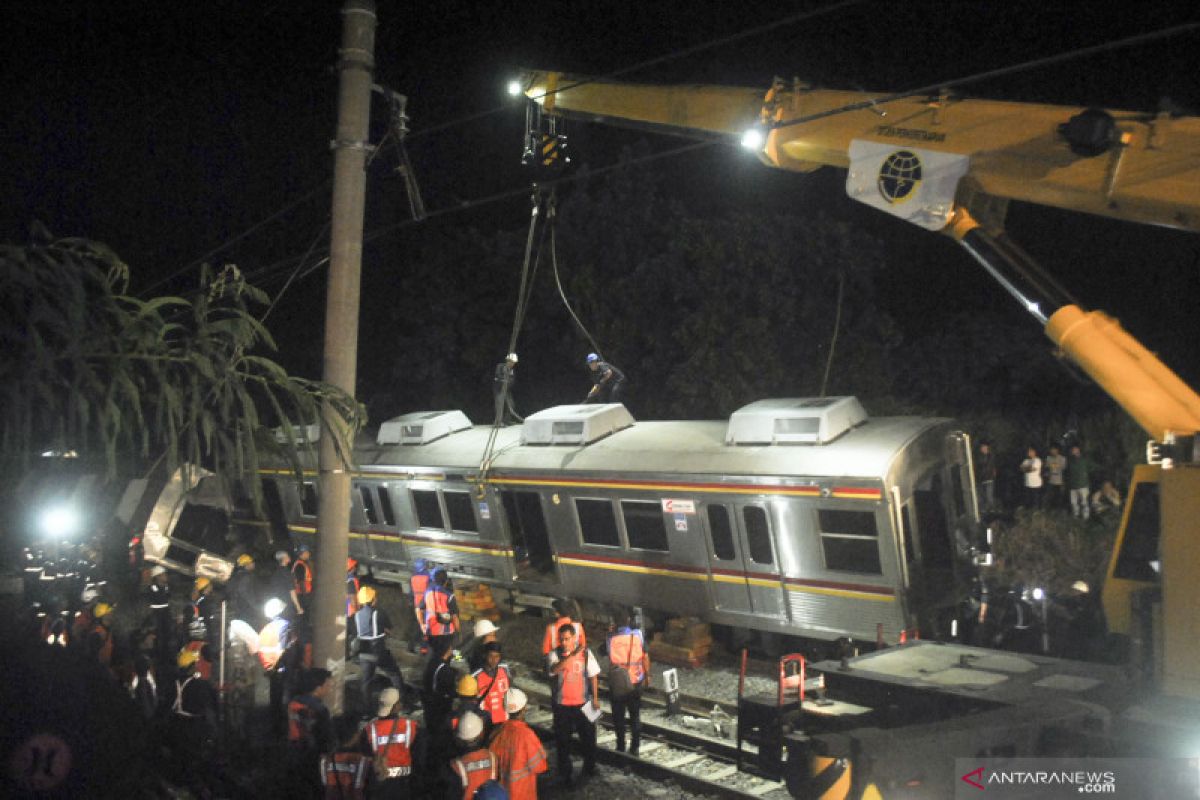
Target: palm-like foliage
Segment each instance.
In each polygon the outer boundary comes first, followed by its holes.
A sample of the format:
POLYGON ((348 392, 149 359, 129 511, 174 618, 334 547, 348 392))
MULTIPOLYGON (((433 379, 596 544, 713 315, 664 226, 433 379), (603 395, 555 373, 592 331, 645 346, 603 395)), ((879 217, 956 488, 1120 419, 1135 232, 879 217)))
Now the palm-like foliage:
POLYGON ((261 291, 246 283, 237 267, 202 271, 198 292, 192 297, 160 297, 144 301, 126 294, 130 269, 106 246, 80 239, 47 240, 28 246, 0 246, 0 442, 8 467, 21 467, 31 455, 44 450, 70 450, 103 457, 110 473, 133 467, 202 465, 229 479, 246 478, 257 503, 259 454, 278 447, 270 427, 283 427, 281 453, 295 463, 291 422, 319 420, 322 404, 339 419, 333 430, 354 432, 362 421, 361 407, 345 393, 329 385, 288 375, 278 363, 259 353, 275 351, 275 341, 250 310, 267 299, 261 291))

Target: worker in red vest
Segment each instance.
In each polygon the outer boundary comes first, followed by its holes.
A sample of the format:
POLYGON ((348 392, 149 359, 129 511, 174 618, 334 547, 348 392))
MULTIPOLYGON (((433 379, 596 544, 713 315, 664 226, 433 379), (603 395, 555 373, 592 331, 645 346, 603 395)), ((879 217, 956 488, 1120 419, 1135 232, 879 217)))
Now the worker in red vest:
POLYGON ((334 753, 321 755, 319 766, 325 800, 366 800, 368 782, 372 773, 372 761, 369 756, 362 753, 359 747, 359 732, 355 731, 348 739, 344 739, 342 743, 334 753))
POLYGON ((498 726, 507 720, 508 716, 505 710, 505 697, 511 685, 511 678, 507 666, 501 663, 502 655, 500 642, 491 642, 484 645, 485 665, 473 673, 477 685, 476 694, 478 706, 485 719, 493 726, 498 726))
POLYGON ((469 712, 461 718, 455 734, 462 755, 450 761, 450 767, 462 789, 462 800, 473 800, 476 791, 485 783, 498 777, 494 755, 483 745, 484 721, 479 715, 469 712))
POLYGON ((537 800, 537 775, 546 772, 548 768, 546 753, 537 735, 524 720, 527 707, 527 697, 520 688, 513 687, 508 690, 505 700, 505 708, 509 718, 493 734, 489 747, 495 757, 498 779, 508 792, 510 800, 537 800))
POLYGON ((430 583, 430 577, 426 560, 422 558, 416 558, 413 564, 413 573, 409 580, 415 617, 418 625, 419 636, 415 637, 412 648, 414 653, 419 649, 423 653, 428 649, 423 646, 426 633, 424 614, 422 608, 422 603, 430 583))
POLYGON ((309 610, 312 600, 314 572, 311 560, 311 551, 307 545, 299 545, 296 559, 291 566, 291 571, 293 586, 291 593, 291 598, 296 614, 306 614, 309 610))
POLYGON ((623 613, 617 627, 608 637, 606 649, 612 666, 627 671, 633 691, 621 698, 612 692, 612 716, 616 737, 616 748, 618 752, 625 752, 626 713, 628 713, 631 736, 631 755, 638 756, 641 733, 640 711, 642 694, 650 684, 650 659, 645 647, 643 632, 634 626, 634 621, 631 615, 623 613))
POLYGON ((415 764, 422 760, 417 757, 417 747, 421 744, 417 722, 401 715, 402 707, 401 693, 397 688, 388 687, 381 692, 376 716, 361 731, 368 748, 376 758, 382 758, 386 763, 387 775, 377 783, 371 795, 375 798, 409 798, 412 794, 412 785, 415 764))
POLYGON ((291 784, 287 796, 311 797, 320 786, 320 755, 332 750, 333 740, 330 713, 324 701, 332 689, 332 679, 330 671, 320 668, 305 670, 300 685, 301 692, 292 698, 287 707, 287 757, 288 777, 291 784))
POLYGON ((573 785, 570 745, 572 733, 578 734, 583 756, 583 773, 586 778, 594 774, 596 757, 596 731, 594 718, 598 715, 598 676, 601 670, 593 653, 578 642, 572 623, 564 623, 558 631, 559 647, 549 654, 549 670, 552 680, 553 719, 559 780, 566 786, 573 785))
POLYGON ((585 630, 581 623, 573 620, 570 609, 573 604, 571 600, 559 599, 554 601, 553 607, 556 613, 556 619, 546 626, 543 639, 542 650, 544 656, 548 657, 551 652, 559 647, 558 631, 565 624, 572 624, 578 645, 585 647, 587 643, 585 630))
POLYGON ((424 630, 434 652, 441 652, 440 643, 446 641, 453 642, 460 628, 457 603, 453 593, 449 588, 448 572, 439 567, 433 574, 433 579, 422 601, 425 623, 424 630))

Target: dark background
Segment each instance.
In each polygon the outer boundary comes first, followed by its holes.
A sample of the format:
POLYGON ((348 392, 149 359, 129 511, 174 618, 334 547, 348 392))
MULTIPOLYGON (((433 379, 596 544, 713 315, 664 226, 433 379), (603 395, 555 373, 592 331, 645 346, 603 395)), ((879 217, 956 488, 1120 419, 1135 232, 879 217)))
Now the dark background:
MULTIPOLYGON (((8 111, 0 141, 0 239, 22 243, 35 219, 59 236, 83 236, 110 244, 133 268, 136 295, 184 292, 195 286, 198 260, 237 264, 270 293, 279 293, 305 253, 313 251, 268 320, 287 368, 319 378, 325 269, 305 269, 324 255, 336 94, 335 57, 340 34, 340 2, 292 2, 176 4, 67 2, 48 7, 6 4, 0 22, 7 42, 0 57, 0 92, 8 111)), ((465 408, 478 422, 490 415, 490 370, 507 349, 529 211, 528 176, 519 165, 524 111, 504 95, 504 83, 521 65, 601 75, 830 3, 789 2, 653 2, 473 3, 379 3, 375 80, 408 96, 412 132, 407 145, 432 219, 411 225, 392 151, 383 150, 369 171, 358 394, 370 403, 373 420, 443 402, 465 408), (470 343, 439 355, 452 333, 470 327, 470 343), (508 191, 508 199, 478 204, 473 201, 508 191), (448 365, 432 375, 429 360, 448 365)), ((725 393, 725 402, 654 394, 668 384, 665 364, 688 359, 686 336, 673 353, 652 354, 605 323, 640 285, 630 274, 579 267, 626 234, 592 229, 571 206, 603 210, 634 198, 651 198, 641 214, 666 221, 727 220, 739 214, 789 225, 839 225, 879 247, 867 313, 894 322, 897 338, 885 359, 910 358, 918 370, 932 347, 957 347, 944 371, 875 393, 878 407, 958 414, 1012 414, 1042 382, 1068 417, 1106 409, 1106 399, 1069 376, 1050 356, 1033 323, 952 243, 847 200, 841 173, 791 174, 769 170, 738 150, 718 146, 633 166, 618 190, 599 178, 561 188, 560 256, 566 253, 569 285, 607 354, 632 374, 642 412, 703 416, 726 414, 752 390, 786 395, 812 391, 811 381, 778 381, 725 393), (1020 391, 999 405, 963 408, 958 395, 928 383, 970 377, 971 347, 1001 348, 1020 338, 1001 381, 1023 382, 1020 391), (972 318, 985 320, 980 338, 948 335, 972 318)), ((866 2, 621 77, 628 81, 721 83, 768 87, 773 76, 798 76, 816 85, 887 92, 943 81, 1179 24, 1197 16, 1181 4, 1152 3, 1104 9, 1085 3, 866 2)), ((1013 204, 1009 233, 1087 306, 1106 309, 1194 385, 1200 378, 1193 307, 1200 296, 1200 240, 1193 235, 1013 204)), ((964 95, 1151 111, 1165 98, 1193 113, 1200 104, 1196 54, 1200 41, 1195 32, 962 87, 964 95)), ((523 410, 579 400, 588 384, 579 362, 591 346, 570 323, 547 282, 531 304, 516 395, 523 410)), ((573 123, 567 127, 576 169, 587 171, 679 146, 681 140, 573 123)), ((722 384, 724 366, 687 366, 697 385, 722 384)), ((659 230, 632 235, 623 245, 635 251, 672 234, 659 230)), ((373 107, 373 140, 384 135, 385 107, 373 107)), ((626 259, 644 272, 654 260, 626 259)), ((1008 390, 985 387, 984 399, 1008 390)))

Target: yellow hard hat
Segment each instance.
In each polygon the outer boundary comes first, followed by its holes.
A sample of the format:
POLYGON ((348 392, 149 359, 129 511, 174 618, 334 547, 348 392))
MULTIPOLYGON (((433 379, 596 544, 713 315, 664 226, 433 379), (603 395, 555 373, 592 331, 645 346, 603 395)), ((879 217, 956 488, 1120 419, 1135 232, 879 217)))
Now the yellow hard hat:
POLYGON ((467 674, 461 677, 457 683, 456 688, 457 694, 462 697, 475 697, 478 693, 478 684, 476 679, 473 675, 467 674))
POLYGON ((237 566, 242 567, 246 567, 254 564, 254 559, 248 554, 244 553, 239 555, 236 561, 237 566))
POLYGON ((211 580, 206 577, 199 577, 195 579, 194 587, 196 590, 203 591, 211 586, 211 580))
POLYGON ((365 605, 372 603, 376 600, 376 591, 373 587, 367 586, 363 586, 358 591, 357 596, 357 600, 360 605, 365 605))
POLYGON ((105 617, 112 613, 113 608, 109 603, 100 602, 95 605, 93 612, 94 617, 99 618, 105 617))
POLYGON ((177 659, 177 664, 180 669, 188 669, 195 665, 199 658, 199 651, 195 649, 189 649, 185 648, 179 652, 177 659))

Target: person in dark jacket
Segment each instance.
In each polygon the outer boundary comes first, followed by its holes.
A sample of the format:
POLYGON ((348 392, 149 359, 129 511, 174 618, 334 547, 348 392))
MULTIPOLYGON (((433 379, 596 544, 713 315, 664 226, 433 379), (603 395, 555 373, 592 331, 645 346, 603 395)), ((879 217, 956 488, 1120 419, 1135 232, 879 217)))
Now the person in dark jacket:
POLYGON ((332 675, 327 669, 314 668, 306 671, 302 679, 302 692, 288 703, 288 748, 287 765, 291 788, 290 797, 319 797, 321 792, 319 759, 322 754, 330 752, 334 745, 330 712, 323 701, 332 689, 332 675))
POLYGON ((602 360, 596 353, 592 353, 587 356, 586 362, 591 374, 593 385, 586 398, 584 403, 621 403, 625 391, 627 380, 623 372, 614 365, 602 360))

